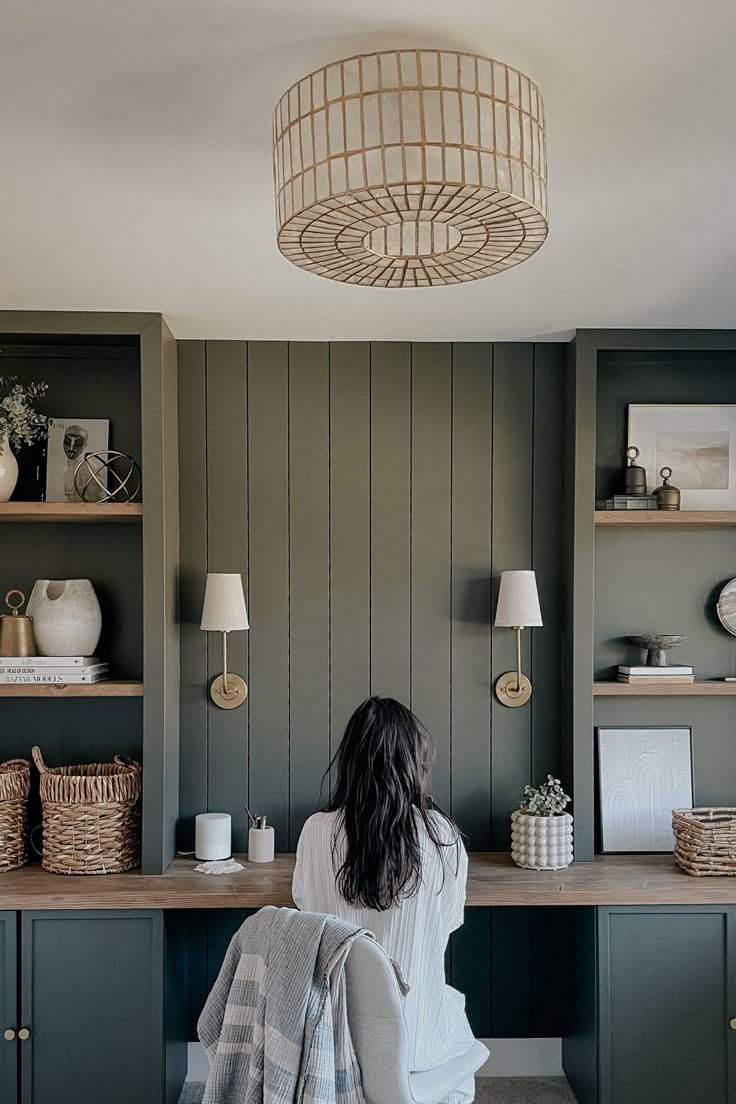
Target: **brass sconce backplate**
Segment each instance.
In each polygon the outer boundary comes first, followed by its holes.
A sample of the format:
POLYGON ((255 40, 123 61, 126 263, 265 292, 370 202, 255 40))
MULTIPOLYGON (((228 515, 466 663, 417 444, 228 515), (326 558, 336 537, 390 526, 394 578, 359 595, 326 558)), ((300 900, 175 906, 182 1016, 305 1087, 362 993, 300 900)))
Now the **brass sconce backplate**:
POLYGON ((500 702, 505 706, 514 708, 525 705, 531 699, 532 689, 530 680, 522 674, 520 680, 516 671, 510 671, 501 675, 496 683, 495 692, 500 702))
POLYGON ((211 684, 210 692, 213 702, 218 706, 225 709, 235 709, 244 703, 247 697, 247 687, 244 681, 238 674, 227 673, 227 693, 224 687, 224 679, 222 675, 216 677, 211 684))

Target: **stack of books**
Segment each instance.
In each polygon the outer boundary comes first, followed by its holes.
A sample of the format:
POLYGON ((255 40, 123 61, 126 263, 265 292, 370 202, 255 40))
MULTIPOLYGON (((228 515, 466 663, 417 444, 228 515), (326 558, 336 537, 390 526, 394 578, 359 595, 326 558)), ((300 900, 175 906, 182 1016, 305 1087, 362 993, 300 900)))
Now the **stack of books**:
POLYGON ((655 686, 685 684, 690 684, 694 682, 694 671, 692 666, 682 665, 661 667, 643 666, 618 666, 618 681, 629 684, 642 686, 646 685, 655 686))
POLYGON ((654 495, 641 495, 637 496, 627 495, 616 495, 606 500, 605 509, 609 511, 616 510, 658 510, 658 498, 654 495))
POLYGON ((35 657, 0 657, 0 684, 92 684, 108 678, 109 664, 100 662, 99 657, 67 656, 62 657, 39 656, 35 657))

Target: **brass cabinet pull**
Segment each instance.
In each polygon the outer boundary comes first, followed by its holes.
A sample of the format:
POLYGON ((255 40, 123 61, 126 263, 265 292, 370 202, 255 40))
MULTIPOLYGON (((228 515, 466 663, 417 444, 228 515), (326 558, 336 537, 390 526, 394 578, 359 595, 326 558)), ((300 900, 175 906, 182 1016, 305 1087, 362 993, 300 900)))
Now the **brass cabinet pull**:
POLYGON ((736 1017, 733 1018, 729 1020, 729 1026, 732 1030, 736 1031, 736 1017))
POLYGON ((18 1032, 18 1038, 22 1041, 27 1041, 30 1037, 30 1030, 27 1028, 21 1028, 18 1032))
POLYGON ((15 1040, 16 1036, 15 1030, 11 1029, 5 1029, 3 1036, 6 1041, 11 1041, 15 1040))

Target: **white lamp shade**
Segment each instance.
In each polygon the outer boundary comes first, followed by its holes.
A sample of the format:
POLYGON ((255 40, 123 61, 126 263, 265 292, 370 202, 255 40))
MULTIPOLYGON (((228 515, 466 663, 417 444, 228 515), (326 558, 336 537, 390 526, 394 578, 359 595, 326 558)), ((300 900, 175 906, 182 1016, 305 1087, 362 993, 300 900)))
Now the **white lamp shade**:
POLYGON ((228 632, 249 629, 241 574, 209 573, 207 577, 202 616, 200 628, 206 631, 228 632))
POLYGON ((495 621, 496 627, 531 627, 543 625, 534 570, 510 570, 502 572, 495 621))

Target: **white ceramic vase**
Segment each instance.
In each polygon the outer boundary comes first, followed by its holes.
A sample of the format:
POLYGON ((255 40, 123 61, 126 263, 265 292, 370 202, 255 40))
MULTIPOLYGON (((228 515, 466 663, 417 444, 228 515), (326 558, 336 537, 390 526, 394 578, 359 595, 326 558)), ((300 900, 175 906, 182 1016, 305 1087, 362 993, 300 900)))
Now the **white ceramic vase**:
POLYGON ((47 656, 90 656, 94 654, 99 640, 102 622, 99 602, 90 581, 86 579, 61 580, 36 580, 28 603, 27 612, 33 619, 34 634, 39 655, 47 656))
POLYGON ((9 501, 17 483, 18 475, 18 467, 16 459, 11 449, 7 436, 1 436, 0 441, 0 501, 4 502, 9 501))
POLYGON ((512 814, 512 859, 519 867, 535 870, 558 870, 569 866, 573 860, 573 817, 566 813, 548 817, 531 816, 518 810, 512 814))

